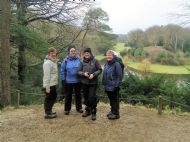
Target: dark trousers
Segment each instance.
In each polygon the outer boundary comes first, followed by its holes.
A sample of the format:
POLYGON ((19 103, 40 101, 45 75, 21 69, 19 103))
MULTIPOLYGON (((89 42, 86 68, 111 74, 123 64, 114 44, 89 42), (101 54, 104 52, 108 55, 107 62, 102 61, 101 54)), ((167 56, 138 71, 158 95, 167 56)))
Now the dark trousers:
POLYGON ((116 91, 106 91, 107 94, 110 101, 111 111, 113 114, 118 115, 119 115, 119 90, 114 90, 116 91))
POLYGON ((75 95, 75 100, 76 110, 78 110, 82 109, 82 105, 81 94, 81 84, 79 83, 67 83, 66 86, 65 90, 66 89, 65 104, 65 111, 70 111, 71 109, 71 105, 72 101, 73 89, 75 92, 74 91, 75 95))
POLYGON ((46 114, 50 114, 52 112, 52 108, 55 102, 56 102, 57 94, 56 90, 56 86, 51 86, 50 89, 50 93, 46 93, 46 90, 45 93, 44 108, 46 114))
POLYGON ((88 111, 92 113, 92 114, 96 114, 97 110, 96 108, 97 106, 97 94, 96 96, 97 85, 91 85, 83 84, 83 91, 84 99, 84 103, 86 106, 86 111, 88 111))

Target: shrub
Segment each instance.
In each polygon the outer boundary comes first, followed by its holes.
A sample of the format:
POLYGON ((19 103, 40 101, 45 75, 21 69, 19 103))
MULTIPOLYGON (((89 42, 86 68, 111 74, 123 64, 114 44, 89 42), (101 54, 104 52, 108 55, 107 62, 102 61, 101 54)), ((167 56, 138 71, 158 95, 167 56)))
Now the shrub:
POLYGON ((179 58, 179 55, 174 56, 170 53, 163 51, 157 55, 154 60, 157 62, 162 63, 160 64, 173 65, 180 65, 185 63, 179 58))
POLYGON ((121 51, 120 54, 123 58, 126 54, 127 55, 128 52, 127 49, 125 49, 121 51))
MULTIPOLYGON (((126 98, 127 98, 129 103, 141 103, 145 105, 150 104, 151 104, 156 107, 157 105, 157 101, 159 96, 162 96, 164 100, 171 100, 182 104, 189 105, 190 107, 190 84, 188 80, 187 82, 180 85, 178 84, 176 80, 172 79, 168 79, 164 76, 157 75, 151 76, 139 76, 139 75, 128 72, 128 74, 125 78, 124 82, 121 86, 121 97, 126 98), (140 99, 139 101, 137 100, 132 100, 135 99, 140 99)), ((176 105, 167 101, 163 101, 164 109, 167 105, 171 108, 176 107, 182 110, 183 111, 190 111, 190 108, 186 107, 183 107, 179 105, 176 105)))
POLYGON ((186 51, 184 57, 186 58, 190 57, 190 52, 187 51, 187 53, 186 51))

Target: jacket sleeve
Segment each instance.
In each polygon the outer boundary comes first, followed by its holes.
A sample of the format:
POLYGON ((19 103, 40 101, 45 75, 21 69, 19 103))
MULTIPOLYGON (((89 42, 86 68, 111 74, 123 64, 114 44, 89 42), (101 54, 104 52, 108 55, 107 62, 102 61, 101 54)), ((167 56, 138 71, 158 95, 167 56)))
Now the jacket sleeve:
POLYGON ((96 60, 95 64, 97 69, 98 70, 93 73, 94 76, 99 76, 97 75, 101 74, 102 70, 102 68, 99 62, 96 60))
POLYGON ((119 87, 120 86, 122 81, 122 75, 123 77, 122 73, 123 75, 121 66, 117 61, 115 65, 116 78, 115 87, 119 87))
POLYGON ((60 73, 61 77, 61 80, 65 80, 65 60, 63 60, 61 66, 60 73))
POLYGON ((51 68, 51 65, 47 62, 45 62, 43 66, 43 74, 44 74, 43 78, 44 82, 44 87, 50 86, 50 76, 51 70, 50 72, 51 68))
POLYGON ((78 69, 78 75, 80 76, 84 76, 83 67, 83 65, 81 61, 78 69))

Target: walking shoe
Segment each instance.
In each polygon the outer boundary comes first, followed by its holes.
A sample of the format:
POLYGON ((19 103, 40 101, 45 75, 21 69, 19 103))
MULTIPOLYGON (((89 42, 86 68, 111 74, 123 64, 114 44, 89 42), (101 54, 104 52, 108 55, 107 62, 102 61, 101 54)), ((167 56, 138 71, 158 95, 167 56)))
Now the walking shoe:
POLYGON ((110 114, 108 117, 108 119, 112 120, 117 119, 121 118, 120 117, 120 115, 110 114))
POLYGON ((56 115, 58 113, 54 112, 51 112, 51 114, 56 115))
POLYGON ((91 113, 87 111, 84 111, 86 112, 82 114, 82 117, 87 117, 91 115, 91 113))
POLYGON ((70 111, 65 111, 64 113, 65 115, 69 115, 70 111))
POLYGON ((83 113, 83 111, 84 110, 80 109, 76 111, 79 113, 83 113))
POLYGON ((111 111, 107 114, 107 118, 108 117, 113 114, 111 111))
POLYGON ((45 117, 43 118, 48 119, 52 119, 57 117, 57 115, 53 114, 45 114, 45 117))
POLYGON ((91 118, 93 121, 96 120, 96 114, 92 114, 91 118))

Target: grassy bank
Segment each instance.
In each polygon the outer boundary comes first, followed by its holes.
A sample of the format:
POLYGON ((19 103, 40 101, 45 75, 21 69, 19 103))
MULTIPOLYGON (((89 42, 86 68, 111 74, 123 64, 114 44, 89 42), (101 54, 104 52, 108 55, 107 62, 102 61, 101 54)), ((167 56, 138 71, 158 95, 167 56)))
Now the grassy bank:
MULTIPOLYGON (((190 69, 190 68, 189 64, 188 66, 176 66, 166 65, 154 64, 150 64, 150 72, 157 73, 161 73, 165 74, 163 73, 170 74, 190 74, 190 70, 187 69, 190 69)), ((139 70, 139 66, 140 66, 143 64, 139 62, 135 62, 129 61, 131 62, 127 62, 127 66, 128 66, 137 70, 139 70)))

